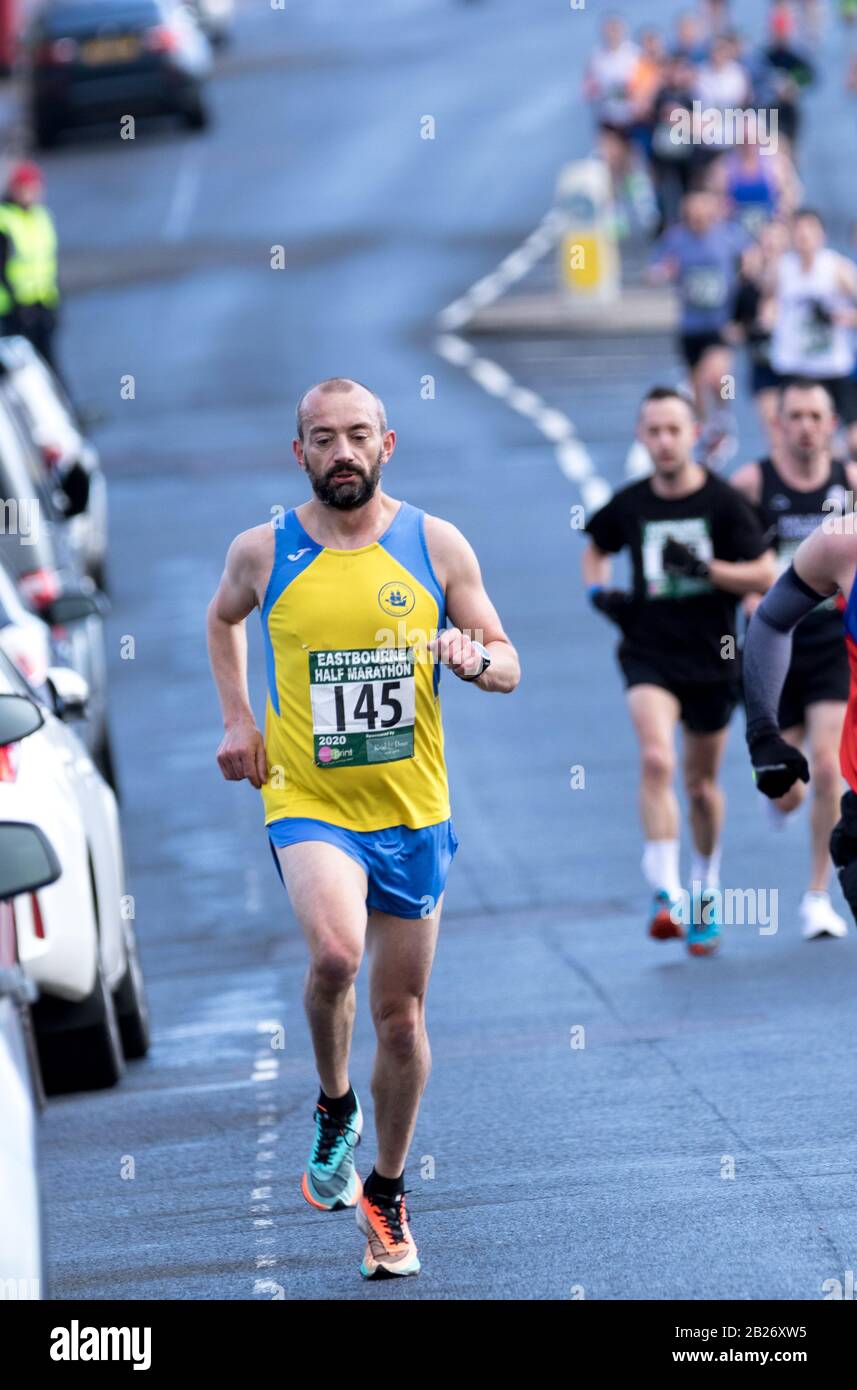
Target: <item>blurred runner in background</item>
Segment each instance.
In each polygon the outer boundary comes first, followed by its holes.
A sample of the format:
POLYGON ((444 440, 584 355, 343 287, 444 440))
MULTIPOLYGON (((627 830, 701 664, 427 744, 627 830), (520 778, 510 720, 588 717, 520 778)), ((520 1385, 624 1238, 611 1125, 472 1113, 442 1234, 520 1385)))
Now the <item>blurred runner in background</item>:
POLYGON ((781 256, 777 276, 775 314, 771 348, 771 366, 781 377, 807 377, 824 384, 833 398, 836 411, 846 428, 857 422, 857 398, 854 379, 855 359, 854 325, 857 321, 857 264, 827 246, 823 220, 817 211, 803 208, 793 219, 792 247, 781 256))
POLYGON ((601 42, 591 56, 583 83, 583 94, 591 104, 598 132, 598 153, 605 160, 611 175, 616 235, 621 238, 630 231, 629 211, 644 229, 651 230, 657 218, 650 181, 637 156, 636 135, 646 145, 645 124, 648 117, 648 90, 654 81, 653 73, 661 64, 655 54, 660 40, 649 38, 649 52, 644 55, 639 46, 630 39, 624 19, 614 15, 603 20, 601 42))
POLYGON ((682 198, 691 190, 699 166, 698 145, 674 139, 679 117, 687 118, 693 107, 695 84, 695 69, 691 61, 679 51, 667 61, 662 74, 663 80, 652 102, 652 127, 649 152, 650 165, 659 215, 658 235, 679 219, 682 198))
POLYGON ((696 12, 688 10, 678 16, 675 25, 675 39, 672 46, 674 56, 683 58, 688 63, 695 66, 703 62, 707 56, 708 46, 700 17, 696 12))
POLYGON ((804 90, 815 80, 815 69, 806 54, 796 41, 793 15, 785 6, 774 6, 769 17, 769 41, 758 54, 753 72, 755 103, 777 113, 778 135, 793 148, 797 140, 800 123, 800 104, 804 90))
POLYGON ((750 240, 738 225, 721 218, 719 200, 713 193, 702 191, 689 194, 682 203, 682 223, 667 230, 655 246, 648 274, 653 284, 673 283, 677 286, 681 307, 679 351, 688 369, 697 411, 703 425, 699 448, 703 461, 721 463, 734 448, 730 408, 723 395, 724 379, 731 375, 732 359, 728 336, 737 291, 740 258, 750 240))
POLYGON ((709 171, 708 188, 722 197, 725 215, 740 224, 749 235, 756 237, 771 218, 791 214, 797 206, 800 186, 789 156, 779 151, 762 153, 757 142, 747 142, 733 145, 731 150, 719 158, 709 171))
POLYGON ((721 35, 730 27, 729 0, 701 0, 701 6, 704 31, 710 40, 721 35))
POLYGON ((742 258, 734 309, 734 320, 745 344, 750 368, 750 390, 770 442, 772 440, 778 408, 780 379, 773 369, 770 360, 771 342, 776 306, 776 291, 779 261, 790 242, 789 226, 783 221, 775 219, 763 225, 758 239, 745 252, 742 258))
POLYGON ((684 725, 684 770, 694 849, 690 878, 694 904, 686 942, 691 954, 710 954, 719 943, 719 869, 724 800, 717 779, 728 727, 738 696, 736 608, 739 595, 766 590, 775 577, 774 559, 755 511, 731 486, 693 461, 698 428, 691 401, 672 388, 656 387, 645 396, 641 408, 637 435, 652 459, 654 474, 620 489, 586 526, 590 541, 583 558, 583 575, 592 605, 618 626, 623 635, 617 654, 627 689, 627 703, 639 744, 641 769, 640 809, 646 843, 641 867, 654 895, 648 931, 657 940, 684 936, 675 908, 682 901, 679 867, 679 807, 673 788, 677 723, 684 725), (611 588, 611 557, 626 548, 630 553, 634 579, 631 593, 611 588))
MULTIPOLYGON (((814 792, 811 810, 812 857, 809 886, 799 906, 804 938, 846 935, 846 923, 833 909, 828 890, 830 874, 829 837, 838 818, 841 789, 838 752, 849 689, 849 669, 841 614, 828 599, 811 612, 795 628, 790 665, 780 699, 779 721, 783 739, 797 747, 806 746, 814 792)), ((779 574, 787 570, 800 543, 830 514, 853 510, 853 497, 857 482, 857 467, 832 456, 837 423, 830 394, 819 384, 796 381, 778 392, 778 430, 772 455, 742 466, 730 480, 759 511, 760 517, 775 546, 779 574)), ((779 828, 804 798, 805 784, 797 782, 785 796, 771 803, 772 821, 779 828)), ((761 601, 761 594, 745 598, 745 611, 749 617, 761 601)))

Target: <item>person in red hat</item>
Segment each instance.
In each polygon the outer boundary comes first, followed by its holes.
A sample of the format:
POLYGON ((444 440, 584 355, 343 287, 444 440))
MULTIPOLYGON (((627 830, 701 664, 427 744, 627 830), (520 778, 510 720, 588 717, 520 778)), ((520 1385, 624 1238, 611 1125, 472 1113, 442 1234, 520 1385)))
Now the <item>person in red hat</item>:
POLYGON ((25 159, 14 165, 9 175, 5 197, 0 205, 0 330, 4 334, 21 334, 29 339, 55 371, 54 339, 58 317, 59 295, 57 276, 57 238, 52 216, 42 202, 43 180, 39 165, 25 159))

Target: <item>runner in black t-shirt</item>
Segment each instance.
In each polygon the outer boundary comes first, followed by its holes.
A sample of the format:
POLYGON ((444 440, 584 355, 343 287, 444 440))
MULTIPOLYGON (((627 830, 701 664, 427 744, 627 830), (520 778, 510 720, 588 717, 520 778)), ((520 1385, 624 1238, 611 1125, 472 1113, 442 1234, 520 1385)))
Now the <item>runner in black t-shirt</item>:
MULTIPOLYGON (((799 747, 806 743, 814 793, 811 811, 812 864, 809 886, 800 907, 803 937, 844 936, 847 922, 834 911, 828 891, 831 864, 829 846, 831 832, 838 819, 842 784, 838 753, 849 688, 849 669, 841 615, 832 601, 827 601, 801 621, 794 632, 791 663, 779 706, 780 726, 785 740, 799 747)), ((766 458, 742 466, 730 480, 756 508, 776 547, 780 574, 787 569, 799 544, 833 510, 852 510, 857 478, 857 466, 832 458, 831 447, 838 423, 830 395, 823 385, 809 381, 791 383, 779 392, 776 459, 766 458)), ((786 814, 796 808, 805 794, 805 784, 799 781, 784 798, 769 802, 776 824, 784 825, 786 814)), ((761 600, 757 594, 744 600, 748 616, 761 600)))
POLYGON ((684 768, 694 849, 691 877, 694 907, 687 935, 688 949, 695 954, 709 954, 719 943, 719 839, 724 805, 717 778, 729 721, 738 698, 738 660, 736 648, 736 609, 738 596, 767 589, 775 576, 774 558, 754 510, 726 483, 692 460, 699 429, 691 402, 671 387, 650 390, 641 407, 638 435, 653 460, 654 475, 620 490, 586 525, 590 539, 582 568, 592 604, 618 625, 624 636, 617 652, 641 756, 641 814, 646 842, 642 867, 655 895, 649 931, 657 940, 680 936, 679 810, 673 787, 676 724, 684 724, 684 768), (610 556, 628 547, 633 567, 633 590, 627 592, 610 589, 610 556))

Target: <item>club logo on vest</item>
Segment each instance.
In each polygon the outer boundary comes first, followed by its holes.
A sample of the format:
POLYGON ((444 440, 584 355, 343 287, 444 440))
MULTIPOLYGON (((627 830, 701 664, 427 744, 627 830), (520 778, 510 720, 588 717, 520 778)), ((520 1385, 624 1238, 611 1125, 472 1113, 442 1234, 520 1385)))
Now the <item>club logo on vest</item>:
POLYGON ((405 616, 411 612, 415 605, 415 594, 409 586, 399 581, 392 581, 383 585, 378 594, 379 605, 387 616, 397 617, 405 616))
POLYGON ((781 511, 790 509, 791 505, 790 499, 781 493, 777 493, 770 497, 770 505, 772 509, 781 511))

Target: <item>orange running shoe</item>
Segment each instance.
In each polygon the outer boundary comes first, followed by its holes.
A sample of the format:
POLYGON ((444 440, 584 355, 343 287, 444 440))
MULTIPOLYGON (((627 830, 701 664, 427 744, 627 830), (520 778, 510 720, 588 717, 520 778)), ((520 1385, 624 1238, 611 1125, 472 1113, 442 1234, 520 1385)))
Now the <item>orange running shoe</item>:
POLYGON ((409 1229, 403 1193, 392 1199, 373 1193, 368 1195, 364 1192, 357 1203, 356 1216, 357 1226, 367 1238, 367 1246, 361 1266, 361 1273, 365 1279, 398 1277, 418 1274, 421 1266, 417 1254, 417 1248, 409 1229))
POLYGON ((654 897, 648 929, 649 934, 654 940, 683 939, 685 934, 681 921, 680 904, 672 901, 665 890, 660 890, 654 897))

